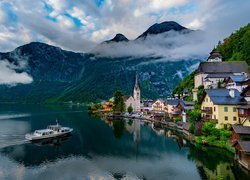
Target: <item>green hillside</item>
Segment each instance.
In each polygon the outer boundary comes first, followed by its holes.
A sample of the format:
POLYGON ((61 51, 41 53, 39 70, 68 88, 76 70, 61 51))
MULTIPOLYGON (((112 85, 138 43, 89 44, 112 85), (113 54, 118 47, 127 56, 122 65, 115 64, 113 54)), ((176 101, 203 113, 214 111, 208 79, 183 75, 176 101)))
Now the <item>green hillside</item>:
POLYGON ((217 49, 221 54, 223 56, 223 60, 228 61, 246 61, 250 66, 250 22, 249 24, 241 28, 237 31, 236 32, 231 34, 228 38, 224 39, 223 43, 219 43, 217 47, 217 49))

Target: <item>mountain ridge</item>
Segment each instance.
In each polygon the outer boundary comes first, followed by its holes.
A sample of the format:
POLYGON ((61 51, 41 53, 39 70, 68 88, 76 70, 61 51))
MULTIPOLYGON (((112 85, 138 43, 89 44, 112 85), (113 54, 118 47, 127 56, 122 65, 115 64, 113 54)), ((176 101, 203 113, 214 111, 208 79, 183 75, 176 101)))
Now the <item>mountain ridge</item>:
MULTIPOLYGON (((112 97, 115 90, 120 89, 126 94, 132 94, 134 82, 134 75, 138 72, 143 98, 156 98, 168 96, 179 81, 185 76, 190 73, 190 67, 200 61, 199 59, 181 59, 177 61, 162 61, 160 57, 147 56, 139 57, 129 56, 131 57, 100 57, 90 53, 80 53, 64 50, 61 48, 39 42, 31 42, 31 43, 21 46, 10 52, 6 53, 0 53, 0 61, 7 60, 11 64, 15 63, 18 68, 21 61, 25 61, 27 65, 22 68, 12 69, 18 73, 25 72, 33 77, 33 83, 29 84, 19 84, 11 87, 0 85, 0 102, 19 102, 32 103, 36 102, 45 103, 52 103, 73 101, 74 102, 85 102, 98 101, 112 97)), ((124 35, 119 34, 113 38, 115 44, 116 43, 127 41, 124 35)))

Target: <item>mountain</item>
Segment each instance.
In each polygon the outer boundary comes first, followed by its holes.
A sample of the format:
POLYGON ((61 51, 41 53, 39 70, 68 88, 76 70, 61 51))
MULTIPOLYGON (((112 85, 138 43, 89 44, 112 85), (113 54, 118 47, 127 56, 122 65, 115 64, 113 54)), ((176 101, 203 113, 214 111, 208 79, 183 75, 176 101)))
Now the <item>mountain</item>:
POLYGON ((173 21, 167 21, 163 22, 159 24, 157 23, 148 28, 146 31, 139 36, 137 37, 139 38, 136 39, 145 38, 149 35, 155 35, 168 32, 172 30, 172 31, 176 31, 181 32, 181 31, 185 32, 183 31, 189 32, 190 30, 173 21))
MULTIPOLYGON (((118 89, 122 90, 124 94, 132 95, 135 75, 137 72, 139 80, 142 94, 142 98, 150 98, 154 99, 167 97, 182 78, 186 76, 192 71, 192 67, 200 61, 199 59, 184 59, 172 60, 162 59, 162 57, 145 55, 144 56, 114 57, 103 57, 95 54, 85 53, 77 53, 69 51, 43 43, 37 42, 34 42, 18 47, 14 51, 6 53, 0 53, 0 61, 9 64, 4 68, 9 68, 10 72, 15 73, 16 76, 21 73, 25 73, 33 78, 33 82, 29 84, 0 85, 0 102, 40 103, 53 103, 73 101, 74 102, 85 102, 98 101, 112 97, 114 92, 118 89)), ((117 43, 127 41, 127 37, 118 34, 112 41, 117 43)))
POLYGON ((119 33, 117 34, 116 35, 113 39, 106 41, 105 40, 106 43, 115 42, 128 42, 129 40, 122 34, 119 33))

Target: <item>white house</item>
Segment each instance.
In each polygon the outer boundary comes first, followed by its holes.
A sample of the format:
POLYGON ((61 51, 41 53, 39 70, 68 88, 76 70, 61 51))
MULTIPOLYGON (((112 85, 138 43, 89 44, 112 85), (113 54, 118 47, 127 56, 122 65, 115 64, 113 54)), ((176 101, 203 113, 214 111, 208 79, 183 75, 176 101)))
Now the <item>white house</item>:
POLYGON ((152 111, 159 112, 160 112, 164 111, 165 105, 164 107, 164 102, 161 100, 157 100, 153 102, 152 107, 152 111))

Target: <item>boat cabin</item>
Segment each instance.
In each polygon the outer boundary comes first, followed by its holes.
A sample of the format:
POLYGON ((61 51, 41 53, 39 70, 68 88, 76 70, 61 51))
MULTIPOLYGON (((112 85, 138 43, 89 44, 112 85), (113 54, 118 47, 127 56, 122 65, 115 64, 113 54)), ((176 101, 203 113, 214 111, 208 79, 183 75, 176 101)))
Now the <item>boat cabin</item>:
POLYGON ((43 130, 37 130, 33 133, 39 136, 44 136, 53 134, 53 130, 45 129, 43 130))

